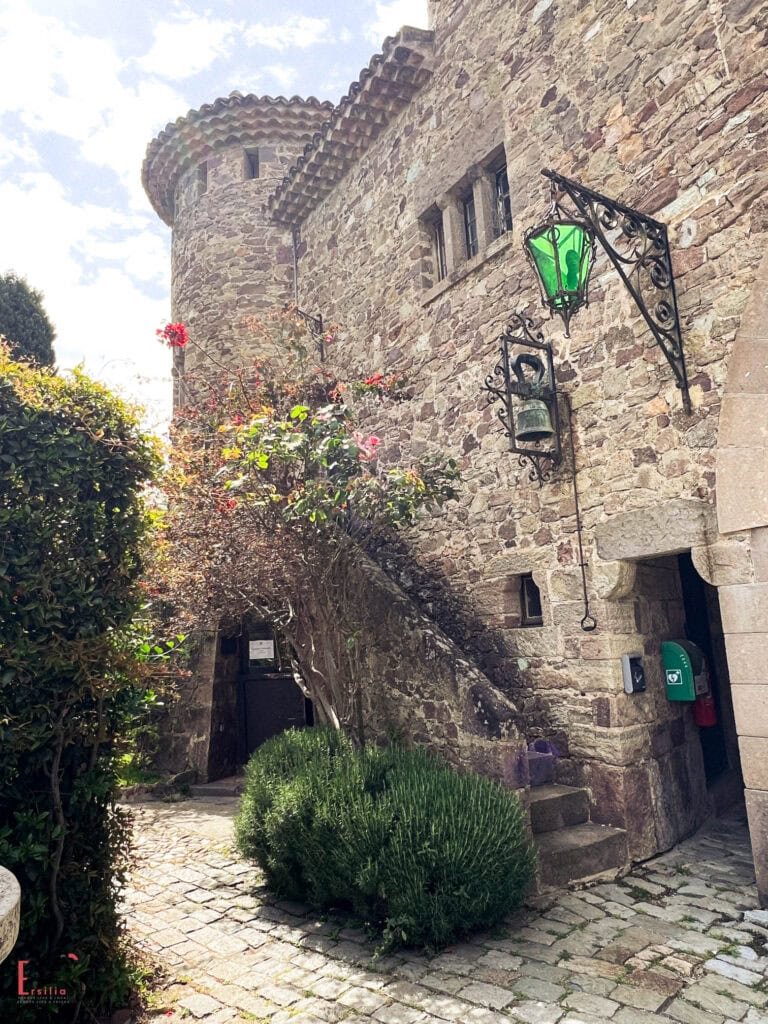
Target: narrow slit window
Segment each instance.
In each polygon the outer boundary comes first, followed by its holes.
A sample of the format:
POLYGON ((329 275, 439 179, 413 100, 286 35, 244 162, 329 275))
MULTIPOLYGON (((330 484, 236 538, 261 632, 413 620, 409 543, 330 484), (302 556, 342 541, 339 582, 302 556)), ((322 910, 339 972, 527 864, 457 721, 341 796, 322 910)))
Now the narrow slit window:
POLYGON ((543 624, 543 615, 540 591, 533 578, 531 573, 520 576, 520 594, 521 626, 538 626, 543 624))
POLYGON ((499 237, 512 229, 512 214, 507 167, 505 163, 495 171, 494 178, 495 203, 494 218, 494 237, 499 237))
POLYGON ((199 165, 197 174, 198 186, 198 195, 202 195, 207 192, 208 184, 208 166, 207 161, 199 165))
POLYGON ((432 226, 434 256, 437 280, 443 280, 447 275, 447 267, 445 237, 443 218, 442 213, 432 226))
POLYGON ((469 260, 478 254, 478 240, 476 214, 474 197, 473 193, 470 193, 462 200, 466 255, 469 260))
POLYGON ((246 180, 255 179, 259 178, 259 154, 258 149, 247 149, 244 154, 244 176, 246 180))

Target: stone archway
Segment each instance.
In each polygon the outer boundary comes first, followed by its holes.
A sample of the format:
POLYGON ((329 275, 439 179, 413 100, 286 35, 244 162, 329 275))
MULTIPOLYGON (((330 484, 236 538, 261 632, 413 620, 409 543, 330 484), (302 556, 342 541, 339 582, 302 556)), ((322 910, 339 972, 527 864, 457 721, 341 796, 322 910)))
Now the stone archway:
POLYGON ((720 415, 717 455, 717 512, 719 533, 730 540, 735 535, 746 534, 751 555, 751 577, 724 585, 720 592, 721 606, 743 770, 752 845, 761 903, 768 906, 768 255, 760 266, 733 345, 720 415))
MULTIPOLYGON (((709 812, 738 801, 743 788, 730 698, 729 673, 723 648, 719 597, 724 587, 751 581, 753 572, 748 544, 743 533, 725 539, 719 535, 714 505, 701 499, 678 498, 660 502, 654 507, 618 513, 596 527, 595 538, 598 557, 592 564, 592 580, 597 597, 611 605, 628 609, 636 630, 631 642, 644 651, 648 694, 641 699, 624 700, 616 719, 643 723, 652 736, 651 751, 638 750, 632 771, 648 770, 663 781, 654 791, 654 800, 645 813, 653 823, 658 848, 667 848, 699 824, 709 812), (724 772, 716 777, 704 766, 700 733, 689 714, 681 716, 659 694, 662 683, 659 653, 661 641, 683 633, 696 622, 690 619, 695 577, 709 590, 711 607, 704 632, 710 649, 717 640, 713 676, 720 681, 718 727, 729 750, 724 772), (665 736, 670 729, 680 749, 671 760, 665 736), (682 577, 680 562, 688 556, 693 576, 686 584, 682 577)), ((633 823, 641 802, 633 801, 633 823)), ((635 856, 649 855, 636 844, 635 856)))

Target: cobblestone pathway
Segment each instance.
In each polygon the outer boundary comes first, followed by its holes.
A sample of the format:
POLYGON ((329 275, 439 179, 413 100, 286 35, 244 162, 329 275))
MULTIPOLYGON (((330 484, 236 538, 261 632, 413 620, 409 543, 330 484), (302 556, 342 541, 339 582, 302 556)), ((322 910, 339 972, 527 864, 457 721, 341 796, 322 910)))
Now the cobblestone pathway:
POLYGON ((484 934, 431 958, 407 952, 371 962, 372 947, 361 931, 342 922, 320 920, 303 907, 275 901, 262 889, 254 866, 238 860, 232 849, 231 820, 236 800, 134 805, 139 861, 128 897, 129 927, 141 944, 175 981, 161 994, 156 1011, 167 1021, 202 1019, 207 1024, 262 1021, 271 1024, 316 1024, 343 1020, 347 1024, 508 1024, 521 1021, 527 1024, 650 1024, 659 1020, 695 1024, 768 1024, 768 911, 757 910, 745 823, 737 818, 721 819, 669 853, 643 865, 621 881, 553 895, 511 918, 503 929, 484 934))

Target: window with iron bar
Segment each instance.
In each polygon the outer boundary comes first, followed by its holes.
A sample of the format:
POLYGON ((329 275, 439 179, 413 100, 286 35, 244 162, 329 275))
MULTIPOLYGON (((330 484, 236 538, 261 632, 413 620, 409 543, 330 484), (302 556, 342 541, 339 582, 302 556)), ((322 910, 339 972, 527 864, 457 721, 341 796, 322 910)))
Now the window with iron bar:
POLYGON ((512 215, 507 165, 503 164, 494 172, 494 196, 495 200, 494 215, 494 237, 497 238, 512 229, 512 215))
POLYGON ((436 277, 438 281, 443 280, 447 275, 447 265, 445 239, 443 217, 442 212, 432 225, 432 232, 433 250, 436 273, 436 277))
POLYGON ((466 255, 468 260, 478 254, 478 240, 476 214, 474 197, 473 193, 469 193, 462 200, 466 255))

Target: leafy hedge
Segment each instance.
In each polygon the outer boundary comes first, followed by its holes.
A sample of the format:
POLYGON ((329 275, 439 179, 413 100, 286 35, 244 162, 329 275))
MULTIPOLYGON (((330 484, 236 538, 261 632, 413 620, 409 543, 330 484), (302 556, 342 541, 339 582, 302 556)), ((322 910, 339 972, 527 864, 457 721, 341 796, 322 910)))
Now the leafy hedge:
POLYGON ((494 781, 455 771, 426 751, 368 747, 357 751, 340 732, 321 728, 285 732, 261 746, 248 764, 245 790, 235 826, 239 850, 259 863, 271 888, 286 897, 306 901, 319 910, 346 905, 383 935, 383 948, 407 945, 439 947, 470 931, 493 925, 520 904, 534 877, 535 858, 518 797, 494 781))
POLYGON ((16 961, 25 959, 28 988, 58 986, 67 990, 66 1003, 97 1010, 125 1004, 131 980, 122 943, 116 903, 128 849, 128 823, 115 809, 114 738, 135 710, 134 643, 126 628, 142 603, 138 582, 145 522, 140 490, 156 466, 156 453, 125 406, 105 389, 80 374, 64 377, 12 361, 0 344, 0 745, 0 863, 16 873, 22 888, 22 923, 19 943, 0 973, 1 1020, 36 1021, 73 1016, 73 1007, 18 1003, 16 961))

